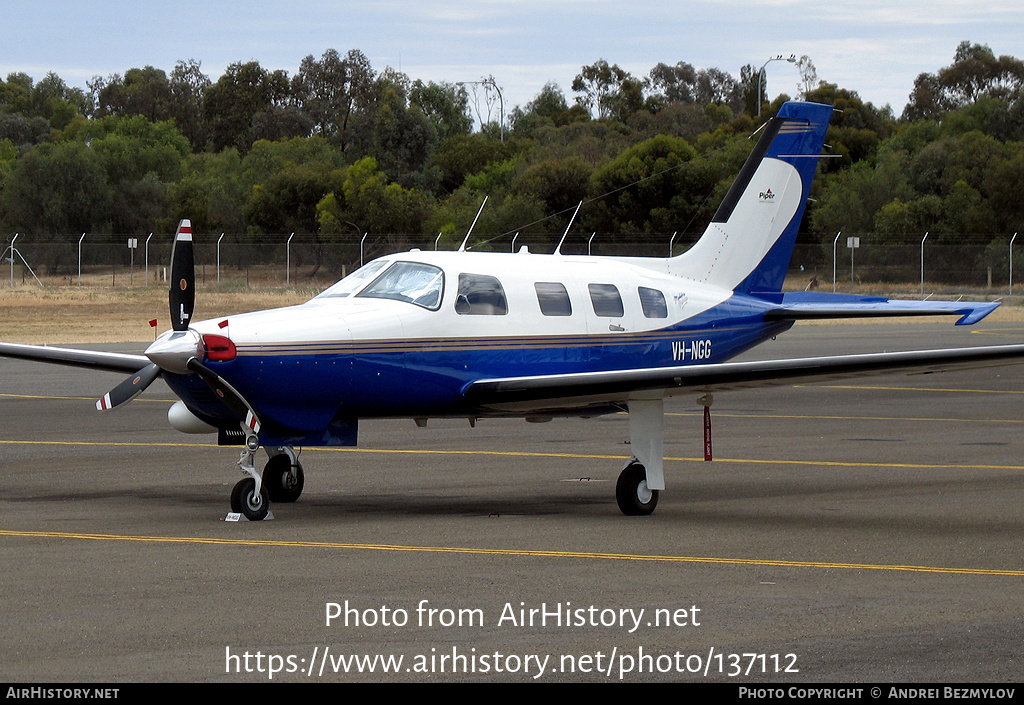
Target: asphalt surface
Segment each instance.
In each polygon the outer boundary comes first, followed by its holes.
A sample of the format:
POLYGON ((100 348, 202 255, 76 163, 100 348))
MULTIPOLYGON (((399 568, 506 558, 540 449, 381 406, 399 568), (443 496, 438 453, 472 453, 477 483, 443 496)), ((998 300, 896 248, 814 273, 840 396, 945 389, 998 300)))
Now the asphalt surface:
MULTIPOLYGON (((304 450, 306 489, 299 503, 273 506, 274 520, 260 523, 224 522, 238 454, 203 436, 181 436, 165 423, 170 392, 159 382, 124 410, 100 415, 92 405, 120 376, 0 359, 0 452, 4 461, 0 508, 0 678, 1 682, 260 681, 726 681, 746 683, 1019 681, 1024 627, 1024 419, 1024 367, 997 367, 932 375, 894 375, 717 395, 712 409, 715 462, 703 463, 701 409, 688 397, 668 403, 665 492, 653 517, 623 517, 614 503, 614 482, 629 453, 626 415, 531 425, 519 420, 433 421, 423 430, 409 421, 364 422, 358 450, 304 450)), ((800 326, 747 355, 747 359, 1024 342, 1024 325, 982 323, 970 330, 941 324, 800 326)))

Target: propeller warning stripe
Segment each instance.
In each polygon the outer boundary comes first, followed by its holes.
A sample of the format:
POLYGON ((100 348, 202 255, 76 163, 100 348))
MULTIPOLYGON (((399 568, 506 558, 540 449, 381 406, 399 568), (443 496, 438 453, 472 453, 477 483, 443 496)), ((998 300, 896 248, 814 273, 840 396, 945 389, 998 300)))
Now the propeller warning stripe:
POLYGON ((261 425, 258 419, 254 413, 251 410, 246 413, 245 425, 251 430, 255 433, 259 433, 261 425))

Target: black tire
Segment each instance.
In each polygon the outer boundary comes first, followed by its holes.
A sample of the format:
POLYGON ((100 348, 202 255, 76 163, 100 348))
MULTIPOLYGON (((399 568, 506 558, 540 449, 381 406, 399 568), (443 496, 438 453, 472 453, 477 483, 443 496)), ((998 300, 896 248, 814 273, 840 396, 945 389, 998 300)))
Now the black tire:
POLYGON ((262 521, 268 515, 270 502, 265 484, 262 485, 260 493, 256 495, 255 488, 255 479, 247 477, 238 482, 234 487, 231 494, 231 511, 242 513, 249 521, 262 521))
POLYGON ((641 463, 632 463, 623 470, 618 479, 616 487, 616 497, 618 505, 623 514, 630 516, 637 516, 650 515, 656 508, 660 491, 647 489, 646 468, 641 463))
POLYGON ((262 477, 264 486, 267 490, 270 501, 277 503, 286 503, 295 502, 301 495, 304 485, 304 476, 301 464, 296 460, 295 473, 291 472, 291 463, 288 454, 281 454, 272 457, 265 466, 262 477))

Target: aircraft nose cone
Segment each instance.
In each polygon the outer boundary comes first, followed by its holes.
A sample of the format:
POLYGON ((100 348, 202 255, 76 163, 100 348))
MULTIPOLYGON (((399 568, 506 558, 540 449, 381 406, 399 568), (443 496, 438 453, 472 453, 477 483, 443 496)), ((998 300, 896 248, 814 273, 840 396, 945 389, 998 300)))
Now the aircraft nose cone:
POLYGON ((169 331, 160 336, 155 342, 148 347, 144 354, 152 362, 168 372, 180 374, 190 374, 187 364, 188 360, 194 357, 203 358, 205 353, 202 339, 198 332, 189 329, 184 331, 169 331))

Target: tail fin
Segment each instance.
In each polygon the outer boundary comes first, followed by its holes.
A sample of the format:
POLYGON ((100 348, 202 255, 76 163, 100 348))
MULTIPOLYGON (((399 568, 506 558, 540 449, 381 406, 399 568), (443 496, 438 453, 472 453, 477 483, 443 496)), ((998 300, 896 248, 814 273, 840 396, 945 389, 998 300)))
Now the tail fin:
POLYGON ((766 125, 760 138, 702 237, 690 250, 671 260, 671 270, 692 279, 739 292, 755 294, 781 291, 832 111, 832 106, 788 101, 766 125))

